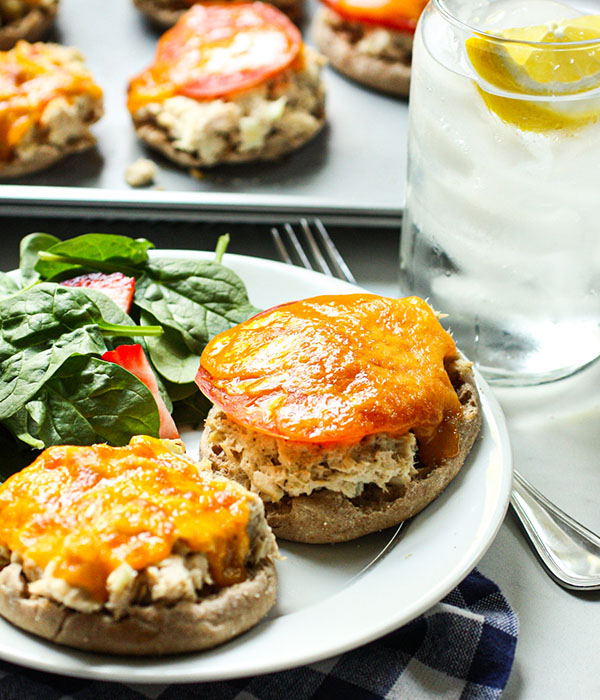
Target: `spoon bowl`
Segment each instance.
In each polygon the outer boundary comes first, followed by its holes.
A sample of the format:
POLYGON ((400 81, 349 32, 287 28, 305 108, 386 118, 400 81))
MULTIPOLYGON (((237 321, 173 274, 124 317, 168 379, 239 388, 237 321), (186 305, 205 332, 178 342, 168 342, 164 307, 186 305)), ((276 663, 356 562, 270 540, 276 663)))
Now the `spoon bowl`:
POLYGON ((560 509, 546 498, 515 470, 514 474, 511 504, 530 539, 536 553, 552 578, 560 585, 570 590, 600 590, 600 537, 579 523, 560 509))

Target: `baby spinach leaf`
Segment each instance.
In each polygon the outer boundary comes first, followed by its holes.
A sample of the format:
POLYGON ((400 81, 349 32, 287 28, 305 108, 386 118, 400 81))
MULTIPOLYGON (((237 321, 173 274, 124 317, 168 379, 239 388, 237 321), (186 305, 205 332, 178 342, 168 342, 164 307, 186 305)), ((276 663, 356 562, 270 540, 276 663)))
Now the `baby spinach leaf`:
POLYGON ((199 391, 198 386, 193 382, 183 384, 181 383, 172 383, 167 380, 164 380, 165 387, 172 399, 174 403, 190 397, 199 391))
POLYGON ((178 426, 189 425, 194 428, 200 427, 203 423, 212 405, 209 399, 204 396, 196 387, 196 392, 185 398, 174 403, 173 413, 173 417, 178 426))
MULTIPOLYGON (((199 366, 199 355, 190 352, 183 341, 181 334, 169 327, 165 327, 164 333, 159 337, 147 338, 146 343, 150 358, 155 368, 166 380, 174 385, 188 384, 193 382, 199 366)), ((149 313, 142 312, 140 319, 141 325, 154 325, 159 322, 149 313)))
POLYGON ((48 249, 54 245, 60 243, 61 240, 52 235, 44 233, 31 233, 23 238, 20 243, 20 273, 22 286, 25 287, 39 279, 39 275, 35 270, 35 266, 38 261, 38 253, 48 249))
POLYGON ((41 283, 15 296, 0 301, 0 420, 8 417, 21 408, 61 366, 73 354, 100 354, 106 350, 106 345, 96 322, 102 318, 99 309, 88 296, 76 290, 41 283))
MULTIPOLYGON (((105 293, 96 289, 87 287, 81 287, 80 290, 91 298, 98 307, 101 313, 103 320, 108 323, 126 327, 134 325, 133 319, 105 293)), ((146 351, 146 341, 144 337, 125 334, 121 336, 116 335, 104 338, 108 349, 111 350, 122 344, 132 344, 139 343, 146 351)))
POLYGON ((216 247, 215 252, 214 262, 220 264, 222 263, 222 259, 226 251, 230 241, 230 237, 228 233, 223 235, 219 236, 216 247))
POLYGON ((188 350, 198 356, 212 337, 255 314, 258 310, 250 304, 244 283, 233 271, 219 264, 207 261, 165 259, 150 260, 145 266, 147 274, 137 279, 134 303, 144 311, 150 314, 161 324, 178 332, 188 350))
POLYGON ((79 328, 57 336, 35 346, 17 350, 11 355, 5 356, 0 363, 0 370, 2 377, 0 384, 0 420, 7 418, 13 414, 35 395, 44 384, 62 365, 71 356, 77 354, 102 354, 107 348, 97 327, 90 326, 86 328, 79 328))
POLYGON ((10 299, 0 300, 0 362, 4 356, 3 347, 6 343, 12 348, 24 347, 37 344, 45 340, 54 338, 66 331, 70 331, 102 320, 100 310, 89 296, 75 288, 69 288, 46 283, 42 283, 31 288, 10 299))
POLYGON ((87 270, 114 271, 118 270, 126 274, 130 274, 129 266, 137 267, 148 259, 148 249, 155 247, 151 242, 145 239, 134 239, 124 236, 110 234, 90 233, 57 243, 44 251, 49 259, 44 259, 44 255, 40 255, 34 269, 44 280, 56 280, 76 276, 87 270))
POLYGON ((173 409, 173 401, 166 387, 165 383, 160 374, 155 371, 154 372, 160 394, 162 398, 169 413, 172 413, 173 409))
POLYGON ((55 444, 92 444, 96 442, 107 442, 113 445, 126 445, 134 434, 145 434, 158 437, 160 421, 156 403, 149 389, 135 376, 118 365, 93 357, 75 356, 68 359, 61 367, 27 403, 12 416, 4 421, 5 426, 21 441, 39 450, 55 444))
POLYGON ((4 272, 0 272, 0 299, 10 296, 19 292, 20 288, 16 280, 10 275, 4 272))

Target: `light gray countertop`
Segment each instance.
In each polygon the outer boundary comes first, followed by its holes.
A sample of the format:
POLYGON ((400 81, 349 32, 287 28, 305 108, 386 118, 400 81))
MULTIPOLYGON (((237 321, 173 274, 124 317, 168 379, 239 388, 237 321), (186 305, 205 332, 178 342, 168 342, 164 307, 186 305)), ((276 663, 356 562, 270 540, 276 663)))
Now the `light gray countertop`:
MULTIPOLYGON (((600 699, 600 675, 597 669, 600 621, 600 593, 577 594, 561 589, 542 570, 513 513, 509 511, 497 537, 479 564, 480 570, 498 584, 520 618, 520 631, 515 664, 504 695, 507 700, 600 699)), ((526 389, 497 389, 495 393, 505 412, 512 443, 515 466, 553 501, 592 530, 600 531, 600 362, 577 375, 552 384, 526 389)), ((95 230, 146 236, 162 247, 213 248, 217 236, 227 230, 233 235, 229 251, 276 258, 266 227, 191 224, 163 225, 121 222, 33 220, 0 218, 0 233, 4 240, 0 269, 9 269, 16 265, 18 239, 27 232, 43 229, 62 237, 95 230)), ((330 232, 361 285, 375 292, 393 296, 398 295, 397 268, 399 232, 392 229, 332 228, 330 232)))

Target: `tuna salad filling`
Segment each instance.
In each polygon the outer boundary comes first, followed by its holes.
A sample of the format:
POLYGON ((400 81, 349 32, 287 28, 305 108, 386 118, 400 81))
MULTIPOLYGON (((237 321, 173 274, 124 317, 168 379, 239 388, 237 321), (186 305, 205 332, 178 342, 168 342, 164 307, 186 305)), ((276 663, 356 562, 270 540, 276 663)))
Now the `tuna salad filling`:
POLYGON ((322 8, 322 19, 332 30, 338 34, 358 52, 390 63, 398 62, 410 64, 412 51, 413 37, 410 33, 398 31, 389 28, 346 19, 329 8, 322 8))
POLYGON ((50 101, 43 112, 39 123, 35 124, 26 132, 21 140, 13 149, 13 160, 29 160, 35 156, 37 149, 41 146, 52 146, 60 150, 69 148, 78 143, 92 144, 96 141, 89 128, 99 117, 102 109, 100 104, 88 96, 82 95, 71 101, 63 97, 58 97, 50 101))
POLYGON ((298 443, 265 435, 234 422, 221 409, 213 408, 207 417, 201 444, 201 456, 209 460, 214 470, 223 472, 259 495, 266 502, 277 502, 285 496, 297 497, 321 489, 339 492, 349 498, 359 497, 366 487, 371 484, 385 490, 392 485, 399 487, 408 484, 417 473, 415 466, 417 441, 411 432, 398 436, 383 433, 367 436, 358 442, 349 445, 342 443, 324 444, 298 443))

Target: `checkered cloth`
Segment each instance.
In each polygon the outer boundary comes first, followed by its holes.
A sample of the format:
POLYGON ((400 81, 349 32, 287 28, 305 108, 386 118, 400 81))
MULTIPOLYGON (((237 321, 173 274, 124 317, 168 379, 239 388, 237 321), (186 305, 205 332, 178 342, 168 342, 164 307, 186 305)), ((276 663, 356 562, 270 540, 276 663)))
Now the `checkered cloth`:
POLYGON ((496 585, 475 569, 471 574, 438 604, 409 624, 368 645, 328 660, 282 672, 229 681, 165 686, 139 686, 75 679, 39 672, 0 662, 0 700, 287 700, 328 700, 340 698, 347 700, 412 700, 434 698, 449 700, 491 700, 500 697, 510 674, 516 648, 518 629, 517 618, 496 585))

